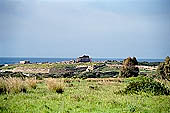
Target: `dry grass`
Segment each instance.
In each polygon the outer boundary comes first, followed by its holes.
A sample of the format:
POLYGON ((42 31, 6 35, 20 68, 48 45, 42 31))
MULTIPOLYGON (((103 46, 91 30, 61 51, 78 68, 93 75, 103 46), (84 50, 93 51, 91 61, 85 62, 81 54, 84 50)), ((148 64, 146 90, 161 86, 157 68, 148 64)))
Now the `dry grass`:
POLYGON ((64 91, 64 81, 61 79, 57 79, 49 78, 47 79, 46 80, 46 84, 49 90, 52 91, 59 93, 63 93, 64 91))
POLYGON ((6 92, 9 93, 15 93, 22 92, 26 92, 28 87, 27 88, 27 84, 20 78, 17 78, 13 77, 15 78, 9 77, 11 78, 6 78, 4 79, 5 83, 6 92))
POLYGON ((77 78, 76 79, 68 78, 64 78, 64 82, 67 83, 77 82, 81 82, 81 79, 77 78))
POLYGON ((3 93, 16 93, 23 92, 27 92, 28 88, 34 88, 35 90, 36 86, 36 79, 34 78, 26 78, 25 82, 23 79, 14 77, 9 77, 11 78, 0 78, 0 94, 3 93))
POLYGON ((64 83, 69 83, 74 82, 74 80, 70 78, 65 78, 64 81, 64 83))
POLYGON ((5 82, 3 78, 0 78, 0 94, 6 92, 5 83, 5 82))
POLYGON ((87 82, 122 82, 124 80, 121 78, 87 78, 87 80, 86 78, 87 82))
POLYGON ((26 78, 26 80, 25 81, 29 88, 31 88, 36 89, 37 85, 37 83, 36 78, 26 78))

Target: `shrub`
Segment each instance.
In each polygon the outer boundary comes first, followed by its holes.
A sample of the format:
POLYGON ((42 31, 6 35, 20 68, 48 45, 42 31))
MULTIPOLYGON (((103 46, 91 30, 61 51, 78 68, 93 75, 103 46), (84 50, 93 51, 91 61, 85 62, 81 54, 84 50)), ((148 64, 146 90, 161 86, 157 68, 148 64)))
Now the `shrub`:
POLYGON ((134 66, 138 64, 138 63, 135 57, 131 58, 132 57, 129 57, 123 61, 123 65, 120 70, 120 77, 126 77, 124 78, 133 77, 137 77, 139 72, 139 68, 134 66))
POLYGON ((170 57, 168 56, 167 56, 164 62, 160 63, 160 65, 158 67, 157 71, 158 75, 161 79, 165 79, 169 81, 170 81, 170 57))
POLYGON ((127 87, 126 87, 124 92, 127 93, 134 93, 138 94, 140 92, 150 93, 154 95, 168 95, 170 94, 170 90, 166 87, 164 86, 166 85, 159 83, 161 82, 158 82, 151 78, 144 76, 139 76, 141 77, 132 78, 125 80, 127 81, 124 81, 128 83, 127 87))
POLYGON ((46 83, 49 90, 52 91, 59 93, 63 93, 64 91, 64 81, 59 80, 50 78, 46 80, 46 83))

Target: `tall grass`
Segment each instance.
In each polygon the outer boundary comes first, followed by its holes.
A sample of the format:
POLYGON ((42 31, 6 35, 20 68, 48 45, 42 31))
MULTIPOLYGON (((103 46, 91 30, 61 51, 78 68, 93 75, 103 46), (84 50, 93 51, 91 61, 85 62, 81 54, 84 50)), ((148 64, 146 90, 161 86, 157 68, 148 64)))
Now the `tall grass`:
POLYGON ((5 91, 6 93, 5 82, 3 78, 0 78, 0 94, 4 93, 5 91))
POLYGON ((26 91, 30 88, 34 88, 35 90, 36 86, 36 79, 34 78, 26 78, 26 80, 20 79, 22 78, 11 77, 9 78, 0 78, 0 94, 5 93, 15 93, 24 92, 28 92, 26 91))
POLYGON ((29 88, 31 88, 36 89, 37 85, 37 82, 35 77, 33 78, 26 78, 26 80, 25 81, 29 88))
POLYGON ((22 92, 26 92, 28 88, 27 85, 28 84, 24 84, 26 83, 20 78, 17 78, 13 77, 15 78, 9 77, 11 78, 5 78, 4 81, 5 79, 5 84, 6 92, 9 93, 15 93, 22 92))
POLYGON ((46 80, 46 84, 49 90, 52 91, 59 93, 63 93, 64 91, 64 81, 60 79, 57 79, 49 78, 47 79, 46 80))

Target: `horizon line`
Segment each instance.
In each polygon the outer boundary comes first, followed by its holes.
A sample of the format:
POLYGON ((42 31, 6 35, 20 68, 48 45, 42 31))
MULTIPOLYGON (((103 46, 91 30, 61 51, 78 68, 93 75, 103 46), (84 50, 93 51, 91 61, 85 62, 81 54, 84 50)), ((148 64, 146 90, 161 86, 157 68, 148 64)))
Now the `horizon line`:
MULTIPOLYGON (((79 57, 42 57, 38 56, 38 57, 33 56, 35 57, 21 56, 0 56, 0 58, 71 58, 69 59, 73 58, 74 59, 79 57)), ((125 59, 129 57, 124 58, 116 57, 93 57, 89 56, 93 59, 93 58, 96 59, 94 58, 108 59, 125 59)), ((135 57, 138 59, 164 59, 167 57, 163 58, 145 58, 135 57)), ((131 57, 133 57, 132 55, 131 57)))

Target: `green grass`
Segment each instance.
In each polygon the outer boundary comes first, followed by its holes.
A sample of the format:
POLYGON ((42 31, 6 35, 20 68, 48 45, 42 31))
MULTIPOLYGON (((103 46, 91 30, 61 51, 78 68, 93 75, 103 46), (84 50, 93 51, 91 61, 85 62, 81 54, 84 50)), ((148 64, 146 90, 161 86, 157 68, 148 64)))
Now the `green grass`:
POLYGON ((105 66, 101 68, 100 71, 104 72, 108 71, 113 72, 111 71, 117 72, 121 71, 116 67, 111 67, 105 66))
POLYGON ((78 65, 84 65, 88 66, 95 65, 100 65, 101 63, 90 62, 88 63, 83 63, 69 64, 58 63, 48 64, 49 63, 43 64, 15 64, 13 65, 0 67, 0 69, 4 70, 9 69, 13 69, 17 67, 32 68, 46 68, 44 69, 55 68, 53 67, 58 68, 62 68, 71 67, 69 68, 74 67, 76 67, 78 65))
POLYGON ((59 94, 48 90, 48 89, 44 81, 37 84, 37 88, 35 89, 29 89, 28 93, 7 94, 9 95, 5 94, 0 95, 0 113, 56 113, 88 113, 86 112, 95 113, 129 113, 133 112, 138 113, 169 113, 170 111, 170 96, 152 96, 148 94, 134 95, 127 95, 117 94, 116 92, 125 88, 126 84, 124 83, 112 82, 105 82, 101 83, 95 82, 88 82, 84 80, 80 80, 82 81, 80 82, 65 83, 65 88, 63 94, 59 94), (93 85, 94 89, 89 87, 93 85))
POLYGON ((18 67, 17 63, 16 65, 6 66, 0 67, 0 70, 8 70, 13 69, 17 67, 18 67))

